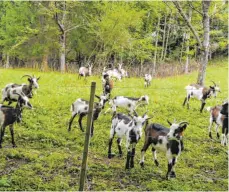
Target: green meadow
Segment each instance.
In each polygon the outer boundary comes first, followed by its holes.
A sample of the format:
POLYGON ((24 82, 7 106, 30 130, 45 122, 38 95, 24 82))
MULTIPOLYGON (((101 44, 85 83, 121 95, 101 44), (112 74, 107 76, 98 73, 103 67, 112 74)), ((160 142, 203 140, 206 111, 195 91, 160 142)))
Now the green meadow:
MULTIPOLYGON (((138 114, 142 114, 148 109, 148 115, 154 117, 150 121, 168 126, 167 119, 171 121, 188 121, 189 125, 184 134, 184 150, 179 158, 175 168, 177 179, 166 180, 167 162, 165 154, 158 151, 158 160, 160 164, 158 168, 154 163, 150 147, 145 156, 145 168, 141 169, 139 164, 140 158, 140 153, 144 140, 144 134, 136 147, 135 168, 130 170, 125 170, 126 151, 124 139, 122 145, 124 153, 123 157, 107 158, 108 143, 112 113, 102 114, 94 124, 94 135, 90 141, 88 161, 88 166, 85 190, 103 190, 110 191, 117 190, 140 191, 154 190, 166 191, 175 190, 186 191, 226 191, 228 187, 228 152, 227 147, 221 145, 214 128, 212 129, 213 141, 208 136, 209 112, 205 110, 200 114, 200 100, 190 100, 190 109, 183 108, 182 104, 186 94, 184 87, 191 83, 195 83, 197 78, 197 71, 189 74, 170 77, 153 79, 150 88, 144 88, 144 79, 135 77, 127 78, 121 82, 115 81, 112 97, 119 95, 137 97, 147 94, 150 98, 150 105, 137 108, 138 114)), ((23 114, 23 122, 14 126, 17 148, 12 148, 10 132, 7 127, 0 155, 0 191, 29 190, 79 190, 79 179, 85 133, 81 132, 78 125, 78 116, 74 120, 71 132, 67 131, 68 122, 71 116, 70 105, 78 98, 90 99, 90 82, 96 81, 96 95, 102 94, 101 76, 92 76, 88 78, 86 83, 83 79, 78 79, 78 74, 61 74, 57 72, 41 72, 30 69, 0 69, 0 89, 10 82, 19 83, 27 83, 26 78, 20 79, 24 74, 33 74, 41 77, 39 81, 40 87, 30 101, 33 106, 34 110, 24 109, 23 114)), ((220 84, 221 90, 217 98, 208 99, 206 107, 221 104, 228 96, 228 69, 227 60, 211 62, 207 69, 205 85, 210 86, 212 80, 220 84)), ((114 139, 112 149, 117 155, 118 149, 114 139)), ((86 130, 86 118, 84 118, 83 125, 86 130)), ((108 103, 104 109, 108 109, 108 103)), ((124 113, 127 111, 118 109, 124 113)))

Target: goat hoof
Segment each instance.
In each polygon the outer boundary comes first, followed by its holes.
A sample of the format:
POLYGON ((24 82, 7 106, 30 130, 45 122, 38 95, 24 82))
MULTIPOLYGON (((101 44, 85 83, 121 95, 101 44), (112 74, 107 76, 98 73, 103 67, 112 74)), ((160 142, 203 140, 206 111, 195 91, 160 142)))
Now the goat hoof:
POLYGON ((219 140, 220 137, 219 133, 217 133, 217 137, 219 140))
POLYGON ((212 135, 210 131, 209 136, 212 140, 213 139, 212 136, 212 135))
POLYGON ((154 161, 156 166, 159 166, 159 162, 156 160, 154 161))
POLYGON ((171 179, 172 178, 176 178, 176 175, 174 171, 173 170, 170 174, 171 179))
POLYGON ((109 159, 113 158, 115 155, 114 153, 109 153, 108 156, 109 159))
POLYGON ((140 162, 141 169, 142 168, 144 168, 144 162, 140 162))

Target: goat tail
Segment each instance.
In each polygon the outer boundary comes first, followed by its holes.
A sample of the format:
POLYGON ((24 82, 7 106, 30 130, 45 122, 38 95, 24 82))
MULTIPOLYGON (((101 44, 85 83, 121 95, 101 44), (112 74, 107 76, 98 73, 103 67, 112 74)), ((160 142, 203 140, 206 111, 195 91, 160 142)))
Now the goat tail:
POLYGON ((71 118, 69 121, 68 131, 70 132, 71 130, 71 126, 73 121, 77 114, 76 112, 71 118))
POLYGON ((73 103, 70 107, 70 111, 73 112, 74 110, 74 105, 73 103))

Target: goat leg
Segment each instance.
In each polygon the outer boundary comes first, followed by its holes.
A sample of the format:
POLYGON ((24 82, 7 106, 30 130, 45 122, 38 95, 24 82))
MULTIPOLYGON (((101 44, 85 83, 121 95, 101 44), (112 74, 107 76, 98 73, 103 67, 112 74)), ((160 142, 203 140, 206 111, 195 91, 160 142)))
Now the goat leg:
POLYGON ((77 114, 76 112, 71 118, 69 122, 68 132, 69 131, 70 133, 71 129, 71 126, 73 121, 77 114))
POLYGON ((126 164, 125 168, 128 169, 130 169, 130 163, 131 153, 130 149, 128 149, 127 156, 126 164))
POLYGON ((130 168, 134 168, 134 161, 135 151, 135 147, 133 147, 132 150, 130 162, 130 168))
POLYGON ((156 149, 152 147, 152 151, 154 158, 154 162, 156 166, 159 166, 159 162, 157 161, 156 150, 156 149))
POLYGON ((85 115, 86 117, 86 113, 81 113, 78 121, 79 123, 80 128, 83 133, 84 131, 84 130, 82 126, 82 120, 85 115))
POLYGON ((11 132, 12 142, 13 148, 17 147, 14 140, 14 132, 13 125, 8 126, 10 127, 10 134, 11 132))
POLYGON ((205 101, 202 101, 200 112, 201 114, 206 103, 205 101))
POLYGON ((117 142, 119 153, 119 157, 122 157, 123 152, 122 154, 121 143, 121 138, 119 138, 118 137, 117 142))
POLYGON ((110 159, 114 157, 116 155, 112 153, 111 150, 113 138, 110 138, 109 142, 108 153, 108 158, 110 159))
POLYGON ((187 97, 185 97, 183 104, 183 106, 185 106, 187 99, 187 97))

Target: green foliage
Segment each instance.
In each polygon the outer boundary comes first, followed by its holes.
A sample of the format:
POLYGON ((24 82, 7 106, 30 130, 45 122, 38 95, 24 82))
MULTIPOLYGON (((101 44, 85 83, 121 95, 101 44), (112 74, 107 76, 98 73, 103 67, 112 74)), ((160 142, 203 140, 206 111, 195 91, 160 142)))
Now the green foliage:
MULTIPOLYGON (((115 157, 111 160, 107 158, 108 143, 111 121, 111 114, 102 114, 94 124, 95 128, 94 135, 91 139, 89 150, 87 176, 85 190, 128 191, 226 191, 228 187, 228 165, 227 148, 220 145, 220 140, 216 139, 216 134, 213 129, 213 140, 208 138, 209 113, 205 111, 199 114, 200 102, 196 100, 190 100, 190 111, 182 107, 182 103, 186 94, 184 88, 187 84, 195 82, 197 72, 191 74, 166 78, 153 79, 152 85, 148 89, 144 88, 144 78, 128 78, 120 82, 114 82, 114 89, 112 93, 112 97, 119 95, 133 96, 137 97, 147 93, 150 98, 150 105, 139 107, 136 112, 143 114, 148 108, 148 115, 154 117, 150 121, 168 126, 166 120, 189 121, 184 137, 185 150, 178 159, 176 166, 177 178, 166 181, 165 176, 167 169, 167 160, 164 153, 158 151, 159 168, 154 165, 152 158, 152 153, 150 149, 146 152, 145 165, 143 170, 138 164, 140 160, 140 152, 144 142, 144 133, 136 148, 135 168, 127 172, 124 168, 126 158, 125 139, 122 144, 124 154, 122 158, 115 157)), ((96 94, 102 93, 101 79, 96 76, 89 77, 86 85, 83 79, 79 80, 75 74, 43 73, 24 69, 16 70, 0 69, 0 87, 3 88, 8 82, 25 83, 25 79, 19 79, 24 74, 34 74, 41 77, 40 82, 40 87, 31 102, 35 110, 24 109, 22 123, 15 125, 15 138, 18 148, 12 148, 10 132, 7 127, 3 143, 3 147, 0 151, 0 191, 19 191, 23 190, 34 191, 43 191, 47 190, 58 191, 73 191, 78 190, 80 170, 85 134, 80 131, 76 117, 73 123, 72 132, 68 132, 67 127, 71 114, 69 110, 71 104, 78 98, 89 99, 91 81, 96 81, 96 94)), ((215 98, 208 99, 206 107, 219 104, 227 98, 228 88, 227 59, 212 62, 207 70, 206 86, 212 85, 211 80, 220 81, 221 93, 215 98)), ((117 154, 118 150, 115 140, 112 149, 117 154)), ((86 117, 82 123, 86 129, 86 117)), ((124 110, 118 109, 118 111, 127 112, 124 110)))

